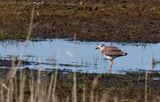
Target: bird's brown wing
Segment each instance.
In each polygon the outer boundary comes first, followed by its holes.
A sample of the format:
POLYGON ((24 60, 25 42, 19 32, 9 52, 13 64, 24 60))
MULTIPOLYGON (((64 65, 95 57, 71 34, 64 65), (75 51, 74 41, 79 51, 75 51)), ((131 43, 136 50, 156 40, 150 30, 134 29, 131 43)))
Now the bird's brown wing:
POLYGON ((105 49, 103 49, 102 53, 109 56, 123 56, 124 54, 125 53, 118 48, 113 46, 106 46, 105 49))

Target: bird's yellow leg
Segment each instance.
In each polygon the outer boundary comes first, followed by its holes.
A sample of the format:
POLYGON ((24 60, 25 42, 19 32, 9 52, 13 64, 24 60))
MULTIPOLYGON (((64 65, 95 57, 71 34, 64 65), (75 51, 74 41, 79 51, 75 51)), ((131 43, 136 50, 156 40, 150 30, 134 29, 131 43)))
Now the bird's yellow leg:
POLYGON ((111 74, 112 72, 112 68, 114 61, 112 59, 111 62, 109 69, 109 73, 111 74))

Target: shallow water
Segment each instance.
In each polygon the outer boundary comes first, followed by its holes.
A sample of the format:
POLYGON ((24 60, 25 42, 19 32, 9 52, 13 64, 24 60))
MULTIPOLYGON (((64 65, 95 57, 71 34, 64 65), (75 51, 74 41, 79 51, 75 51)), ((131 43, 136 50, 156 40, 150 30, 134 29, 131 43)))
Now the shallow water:
POLYGON ((29 65, 30 68, 38 69, 36 68, 45 69, 51 69, 55 68, 62 69, 67 69, 85 72, 96 73, 107 73, 110 62, 108 60, 104 60, 104 58, 101 54, 100 51, 95 49, 99 44, 113 45, 123 50, 123 51, 128 53, 128 55, 123 57, 120 57, 114 60, 115 63, 114 63, 112 71, 115 73, 119 73, 122 71, 134 71, 142 69, 147 70, 158 70, 160 69, 159 64, 153 63, 153 61, 160 60, 160 43, 158 44, 126 44, 122 43, 102 42, 89 42, 69 41, 62 39, 52 39, 54 40, 34 41, 29 41, 28 46, 23 42, 16 41, 12 40, 2 41, 0 43, 1 59, 12 59, 15 55, 18 59, 22 59, 27 60, 32 62, 32 65, 29 65), (23 55, 23 57, 20 56, 23 55))

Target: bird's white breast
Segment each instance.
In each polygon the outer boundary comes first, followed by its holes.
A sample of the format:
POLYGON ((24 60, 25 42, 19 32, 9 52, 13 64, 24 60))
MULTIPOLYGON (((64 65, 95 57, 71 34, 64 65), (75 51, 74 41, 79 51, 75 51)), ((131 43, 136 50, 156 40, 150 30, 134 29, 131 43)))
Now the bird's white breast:
POLYGON ((112 60, 113 58, 113 57, 105 55, 104 56, 105 58, 109 60, 112 60))

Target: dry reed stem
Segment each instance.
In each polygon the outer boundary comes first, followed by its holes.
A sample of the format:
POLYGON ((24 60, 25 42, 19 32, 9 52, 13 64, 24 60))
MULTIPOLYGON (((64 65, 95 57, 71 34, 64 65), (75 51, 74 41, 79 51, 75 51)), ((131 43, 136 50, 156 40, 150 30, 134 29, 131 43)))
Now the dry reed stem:
POLYGON ((97 75, 94 79, 92 83, 91 91, 90 92, 90 102, 94 102, 94 92, 95 88, 98 83, 98 80, 101 75, 97 75))
POLYGON ((57 102, 55 93, 56 89, 57 77, 57 69, 55 69, 54 81, 53 85, 52 94, 52 102, 57 102))
POLYGON ((18 92, 19 92, 17 80, 17 77, 15 77, 13 78, 14 82, 14 87, 15 85, 14 89, 15 97, 15 101, 18 102, 19 100, 18 92))
POLYGON ((34 86, 33 75, 32 78, 29 82, 30 91, 31 95, 30 93, 30 99, 29 100, 30 102, 34 102, 34 86))
POLYGON ((4 96, 3 87, 4 86, 0 85, 0 102, 4 102, 4 96))
POLYGON ((76 72, 74 72, 73 77, 73 83, 72 96, 72 102, 77 102, 77 85, 76 76, 76 72))
MULTIPOLYGON (((29 25, 28 34, 25 41, 25 47, 27 47, 30 36, 32 32, 33 25, 33 21, 34 17, 35 7, 33 6, 31 14, 30 24, 29 25)), ((21 60, 20 61, 19 59, 17 66, 15 66, 15 61, 12 62, 12 67, 9 73, 8 75, 7 73, 7 78, 9 81, 9 79, 14 77, 16 73, 17 67, 21 64, 21 60)), ((23 59, 22 58, 23 56, 21 54, 20 59, 23 59)), ((22 53, 23 53, 25 49, 22 49, 22 53)))
POLYGON ((65 102, 69 102, 69 97, 67 95, 66 100, 65 102))
POLYGON ((41 78, 40 80, 41 71, 39 69, 37 75, 38 73, 38 77, 36 83, 36 87, 35 94, 35 98, 34 102, 36 102, 36 99, 38 99, 38 97, 40 94, 40 90, 41 78))
POLYGON ((147 93, 148 89, 148 71, 146 69, 145 76, 145 102, 148 102, 148 91, 147 93))
POLYGON ((101 98, 100 102, 109 102, 109 98, 110 99, 108 95, 108 92, 107 92, 103 94, 101 98))
MULTIPOLYGON (((55 70, 54 78, 52 90, 51 92, 53 92, 49 95, 53 97, 51 99, 52 101, 53 102, 57 102, 57 98, 55 92, 56 92, 57 78, 58 70, 56 69, 55 70)), ((59 59, 61 50, 59 48, 56 56, 56 59, 59 59)), ((56 67, 58 66, 58 63, 56 63, 56 67)))
POLYGON ((20 72, 20 84, 19 82, 20 86, 19 93, 20 91, 19 96, 19 102, 23 102, 24 100, 24 96, 25 82, 26 78, 25 74, 21 71, 20 72))
POLYGON ((118 102, 118 98, 116 97, 113 98, 114 102, 118 102))
POLYGON ((98 97, 99 99, 98 95, 95 95, 95 102, 99 102, 99 100, 98 97))
POLYGON ((47 100, 46 102, 49 102, 51 97, 52 89, 53 85, 53 81, 54 75, 52 73, 50 83, 49 84, 48 93, 46 94, 47 100))
POLYGON ((85 98, 86 94, 86 87, 84 85, 82 97, 83 102, 86 102, 86 96, 85 98))

